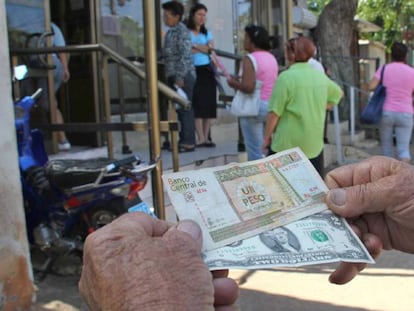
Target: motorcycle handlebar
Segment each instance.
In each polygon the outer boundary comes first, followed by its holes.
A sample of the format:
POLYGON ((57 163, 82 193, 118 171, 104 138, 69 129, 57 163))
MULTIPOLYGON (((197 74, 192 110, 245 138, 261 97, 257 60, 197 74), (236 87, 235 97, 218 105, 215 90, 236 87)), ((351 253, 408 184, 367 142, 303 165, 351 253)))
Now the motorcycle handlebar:
POLYGON ((123 159, 114 161, 106 166, 106 171, 109 172, 117 169, 124 165, 128 165, 133 163, 136 162, 139 164, 141 161, 140 157, 138 155, 134 155, 134 156, 127 157, 123 159))
POLYGON ((37 100, 41 95, 43 91, 43 89, 42 88, 38 88, 35 93, 32 94, 31 97, 33 100, 37 100))
POLYGON ((141 176, 146 175, 147 173, 155 168, 157 164, 156 162, 151 162, 153 163, 141 163, 141 165, 136 166, 132 168, 127 168, 121 167, 120 170, 121 174, 125 176, 135 180, 141 176))

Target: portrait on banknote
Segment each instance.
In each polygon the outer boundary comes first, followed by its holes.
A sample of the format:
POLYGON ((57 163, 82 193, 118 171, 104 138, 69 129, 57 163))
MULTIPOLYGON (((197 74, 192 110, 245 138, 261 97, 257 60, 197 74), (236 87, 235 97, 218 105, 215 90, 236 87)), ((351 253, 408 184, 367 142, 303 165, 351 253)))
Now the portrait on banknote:
POLYGON ((243 240, 228 246, 203 253, 203 259, 211 270, 220 269, 254 269, 287 266, 298 266, 327 263, 341 261, 374 263, 372 258, 359 239, 350 228, 345 219, 338 217, 328 210, 307 217, 284 226, 269 230, 251 238, 243 240))
POLYGON ((287 228, 283 227, 277 227, 277 228, 270 230, 260 234, 259 237, 262 243, 275 252, 287 252, 296 253, 300 252, 301 248, 299 240, 293 232, 287 228))

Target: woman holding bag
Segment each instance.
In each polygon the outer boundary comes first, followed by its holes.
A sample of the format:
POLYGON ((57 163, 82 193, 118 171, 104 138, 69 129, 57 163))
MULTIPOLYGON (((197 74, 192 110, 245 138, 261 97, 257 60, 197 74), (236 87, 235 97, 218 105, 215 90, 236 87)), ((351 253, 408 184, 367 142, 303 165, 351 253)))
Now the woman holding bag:
MULTIPOLYGON (((380 125, 380 135, 383 155, 391 157, 394 157, 393 142, 393 135, 395 130, 397 148, 397 158, 405 162, 410 163, 411 158, 409 145, 411 138, 413 126, 413 110, 412 95, 414 91, 414 69, 405 63, 408 51, 407 46, 399 42, 395 42, 392 47, 391 53, 392 62, 386 65, 384 72, 382 84, 386 87, 386 94, 380 125)), ((369 85, 369 90, 374 90, 380 81, 383 64, 376 72, 369 85)))
POLYGON ((240 80, 235 78, 228 80, 228 85, 236 90, 240 90, 244 93, 250 94, 254 92, 256 81, 261 81, 260 100, 260 106, 258 116, 240 117, 240 125, 243 136, 248 158, 249 161, 263 158, 262 147, 264 132, 264 124, 268 111, 268 102, 271 95, 273 86, 278 76, 278 64, 275 57, 269 52, 270 48, 269 37, 267 30, 260 26, 250 25, 245 27, 244 48, 249 54, 244 57, 242 64, 242 72, 240 80), (250 57, 253 57, 256 66, 254 66, 250 57))

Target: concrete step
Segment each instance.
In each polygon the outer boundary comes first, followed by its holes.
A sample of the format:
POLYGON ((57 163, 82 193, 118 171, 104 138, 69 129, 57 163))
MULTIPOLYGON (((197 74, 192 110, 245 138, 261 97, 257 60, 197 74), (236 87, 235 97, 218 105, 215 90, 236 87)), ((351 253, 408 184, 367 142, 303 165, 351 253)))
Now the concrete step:
MULTIPOLYGON (((359 131, 357 132, 356 132, 353 138, 354 139, 351 139, 351 135, 349 133, 343 134, 341 134, 341 141, 342 145, 354 145, 357 143, 365 140, 365 131, 359 131)), ((336 140, 332 141, 335 142, 335 141, 336 140)))
MULTIPOLYGON (((340 133, 347 133, 349 130, 349 123, 346 119, 345 121, 341 121, 339 124, 340 133)), ((335 135, 335 127, 334 123, 328 123, 327 128, 327 133, 330 134, 335 135)))
MULTIPOLYGON (((372 135, 367 135, 367 131, 369 132, 372 130, 369 128, 365 129, 356 131, 352 141, 351 136, 349 132, 348 125, 348 121, 342 121, 339 125, 341 136, 341 144, 344 146, 353 146, 366 149, 368 148, 372 148, 376 147, 379 143, 372 135)), ((334 124, 328 124, 327 131, 327 138, 330 143, 336 143, 335 133, 335 129, 334 124)))
POLYGON ((367 158, 371 156, 371 154, 363 150, 363 149, 352 146, 342 146, 341 151, 341 155, 342 163, 338 163, 338 159, 337 146, 334 144, 325 144, 324 151, 324 164, 325 168, 333 167, 339 164, 344 165, 342 164, 347 164, 357 162, 367 158))
POLYGON ((359 141, 355 142, 353 146, 357 148, 364 149, 371 149, 376 147, 379 146, 379 141, 374 139, 366 139, 359 141))
MULTIPOLYGON (((365 135, 366 137, 365 131, 357 131, 354 136, 353 139, 353 141, 351 141, 351 136, 349 132, 345 132, 340 135, 341 137, 341 141, 342 145, 353 145, 357 142, 365 140, 365 135)), ((335 133, 327 133, 327 136, 329 143, 336 143, 336 138, 335 133)))
MULTIPOLYGON (((335 125, 332 123, 328 123, 327 128, 326 135, 330 143, 335 143, 336 141, 335 125)), ((339 129, 341 137, 344 135, 349 135, 348 121, 343 121, 339 123, 339 129)), ((343 140, 349 141, 349 139, 344 138, 343 140)), ((341 143, 344 144, 344 142, 341 143)))
MULTIPOLYGON (((223 124, 236 123, 237 125, 237 117, 231 114, 227 109, 223 108, 219 108, 218 110, 217 108, 217 118, 212 120, 212 125, 219 125, 223 124)), ((148 116, 147 113, 125 113, 124 118, 125 122, 143 121, 147 121, 148 116)), ((121 119, 120 115, 112 115, 111 118, 111 122, 119 122, 122 120, 121 119)))

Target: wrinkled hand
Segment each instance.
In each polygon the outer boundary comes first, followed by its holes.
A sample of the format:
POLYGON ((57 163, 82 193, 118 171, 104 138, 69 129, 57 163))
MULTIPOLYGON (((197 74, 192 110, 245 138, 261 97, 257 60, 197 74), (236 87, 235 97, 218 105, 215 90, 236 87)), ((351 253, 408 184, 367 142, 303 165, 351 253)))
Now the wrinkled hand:
POLYGON ((84 253, 84 265, 79 286, 81 295, 92 310, 204 310, 225 310, 233 310, 232 306, 237 297, 238 291, 236 283, 227 277, 227 271, 218 271, 212 274, 208 270, 200 255, 202 243, 202 237, 200 229, 194 222, 184 221, 175 226, 141 213, 131 213, 122 216, 89 236, 85 242, 84 253))
MULTIPOLYGON (((347 219, 355 231, 360 237, 374 258, 380 254, 382 248, 389 250, 394 249, 414 254, 414 167, 410 165, 391 158, 377 156, 358 163, 337 168, 328 173, 325 179, 327 185, 330 189, 337 188, 329 191, 327 197, 327 205, 334 212, 347 219)), ((339 267, 329 278, 332 283, 343 284, 351 280, 360 271, 365 268, 366 264, 358 264, 342 263, 339 267)))

